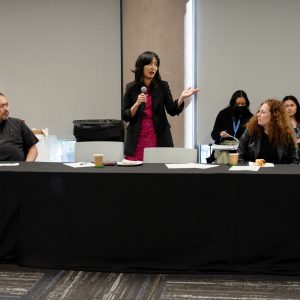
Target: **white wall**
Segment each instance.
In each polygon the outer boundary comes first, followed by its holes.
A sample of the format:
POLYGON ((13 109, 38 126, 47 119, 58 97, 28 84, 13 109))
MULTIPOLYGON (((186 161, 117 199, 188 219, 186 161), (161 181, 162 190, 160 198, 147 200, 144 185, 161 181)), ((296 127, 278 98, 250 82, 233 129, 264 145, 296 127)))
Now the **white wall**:
POLYGON ((80 119, 92 119, 121 118, 121 35, 120 0, 0 0, 0 34, 1 38, 0 63, 0 91, 7 95, 9 102, 12 116, 24 119, 30 127, 42 128, 49 127, 50 134, 55 134, 60 138, 73 138, 73 120, 80 119))
POLYGON ((300 99, 300 37, 299 33, 300 23, 300 0, 197 0, 197 69, 198 86, 201 90, 198 96, 198 144, 206 144, 212 141, 210 136, 217 113, 228 104, 232 94, 235 90, 242 89, 247 93, 251 104, 250 108, 253 113, 258 109, 260 103, 267 98, 274 97, 281 99, 288 94, 292 94, 300 99))

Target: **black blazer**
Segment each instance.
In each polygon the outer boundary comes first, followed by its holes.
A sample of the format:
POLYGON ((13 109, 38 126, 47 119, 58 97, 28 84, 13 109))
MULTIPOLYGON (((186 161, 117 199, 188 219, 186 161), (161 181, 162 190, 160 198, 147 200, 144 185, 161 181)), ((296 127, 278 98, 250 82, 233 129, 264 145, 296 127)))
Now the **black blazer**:
MULTIPOLYGON (((256 159, 261 158, 257 156, 260 154, 261 142, 261 135, 250 135, 247 129, 246 129, 243 134, 239 141, 239 145, 238 149, 239 155, 239 163, 245 163, 251 161, 255 162, 256 159)), ((277 152, 279 163, 284 164, 289 164, 293 163, 297 164, 299 160, 296 146, 294 144, 290 144, 285 146, 281 146, 281 145, 277 147, 277 152)))
MULTIPOLYGON (((174 101, 167 81, 160 81, 155 83, 150 89, 150 93, 152 97, 153 121, 157 139, 157 147, 172 147, 174 146, 169 123, 167 117, 166 112, 172 116, 179 115, 182 111, 184 107, 184 102, 178 109, 178 100, 174 101)), ((130 109, 134 104, 141 91, 142 84, 131 82, 126 85, 126 89, 123 97, 122 110, 122 120, 129 123, 126 130, 124 153, 131 156, 134 154, 140 129, 140 123, 143 112, 144 106, 140 106, 135 116, 131 118, 130 109)))

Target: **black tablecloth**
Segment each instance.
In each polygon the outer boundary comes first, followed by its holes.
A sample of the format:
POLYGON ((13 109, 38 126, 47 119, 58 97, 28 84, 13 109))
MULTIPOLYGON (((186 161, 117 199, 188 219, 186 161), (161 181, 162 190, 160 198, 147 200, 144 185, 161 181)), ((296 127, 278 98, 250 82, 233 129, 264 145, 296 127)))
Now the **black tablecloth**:
POLYGON ((257 272, 288 274, 300 274, 300 245, 298 234, 300 223, 298 212, 300 207, 297 187, 300 177, 300 165, 277 165, 273 168, 262 168, 257 172, 244 171, 234 172, 228 170, 229 166, 221 166, 209 169, 168 169, 164 164, 146 164, 134 167, 72 168, 59 163, 21 163, 19 167, 0 167, 1 191, 1 222, 0 232, 1 240, 0 253, 2 258, 8 254, 10 250, 18 248, 18 262, 25 266, 125 272, 257 272))

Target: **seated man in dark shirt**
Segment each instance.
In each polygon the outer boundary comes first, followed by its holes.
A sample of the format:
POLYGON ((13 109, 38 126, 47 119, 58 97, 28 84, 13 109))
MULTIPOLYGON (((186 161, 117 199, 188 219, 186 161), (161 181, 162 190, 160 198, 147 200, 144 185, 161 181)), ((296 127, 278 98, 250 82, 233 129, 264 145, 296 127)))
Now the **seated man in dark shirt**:
POLYGON ((0 161, 35 161, 38 155, 36 144, 38 141, 37 137, 33 134, 30 128, 21 120, 17 118, 13 118, 9 117, 9 111, 8 102, 5 95, 2 93, 0 93, 0 161))

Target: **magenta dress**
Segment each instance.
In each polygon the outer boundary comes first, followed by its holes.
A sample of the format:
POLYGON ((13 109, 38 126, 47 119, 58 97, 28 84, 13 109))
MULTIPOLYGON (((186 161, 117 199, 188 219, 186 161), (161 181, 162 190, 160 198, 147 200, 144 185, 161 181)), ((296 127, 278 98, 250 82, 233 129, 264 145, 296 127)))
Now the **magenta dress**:
POLYGON ((147 94, 147 100, 145 104, 145 107, 142 119, 141 118, 140 129, 139 134, 135 151, 134 155, 132 156, 125 155, 125 159, 132 160, 136 160, 143 161, 144 152, 144 148, 147 147, 156 147, 157 145, 157 140, 153 121, 152 100, 152 96, 147 94))

